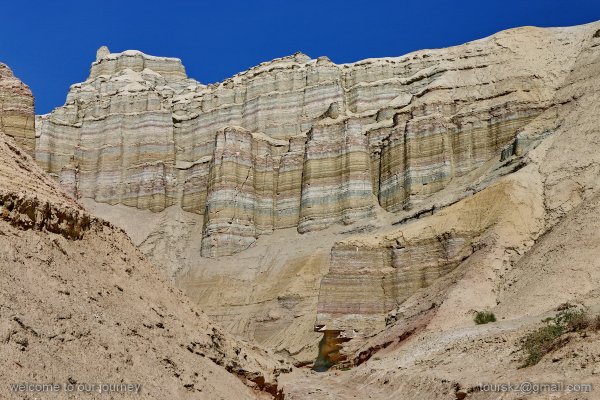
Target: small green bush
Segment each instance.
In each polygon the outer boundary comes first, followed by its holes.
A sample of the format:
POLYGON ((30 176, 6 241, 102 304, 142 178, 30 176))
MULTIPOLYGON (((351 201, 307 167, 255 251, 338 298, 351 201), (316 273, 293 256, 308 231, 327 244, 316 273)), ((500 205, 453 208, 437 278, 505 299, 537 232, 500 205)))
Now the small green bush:
POLYGON ((555 318, 555 323, 564 327, 565 332, 577 332, 585 330, 590 326, 592 321, 588 315, 582 310, 576 311, 571 310, 567 310, 558 314, 555 318))
POLYGON ((486 324, 492 322, 496 322, 496 318, 494 314, 494 313, 487 311, 480 311, 478 312, 477 312, 474 318, 474 322, 479 325, 480 324, 486 324))
POLYGON ((544 355, 557 348, 559 344, 556 340, 563 333, 564 328, 558 325, 553 324, 549 324, 531 333, 525 337, 522 347, 526 354, 521 367, 525 367, 537 364, 541 360, 544 355))
POLYGON ((600 315, 594 319, 590 318, 583 310, 575 310, 567 308, 561 311, 553 317, 545 319, 546 325, 527 335, 522 341, 522 350, 525 354, 521 368, 537 364, 545 355, 564 346, 570 339, 562 335, 571 332, 579 332, 587 330, 597 330, 600 325, 600 315))

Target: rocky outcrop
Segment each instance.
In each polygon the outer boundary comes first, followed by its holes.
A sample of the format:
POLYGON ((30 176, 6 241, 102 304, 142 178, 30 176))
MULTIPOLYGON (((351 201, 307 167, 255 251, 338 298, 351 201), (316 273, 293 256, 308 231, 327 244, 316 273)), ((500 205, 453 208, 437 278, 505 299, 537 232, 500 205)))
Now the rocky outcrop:
POLYGON ((180 78, 186 74, 179 60, 147 56, 137 52, 126 52, 115 56, 99 50, 98 59, 93 65, 89 79, 85 83, 73 85, 67 98, 66 106, 56 109, 52 114, 38 118, 37 127, 39 136, 36 157, 39 164, 50 173, 58 177, 63 186, 74 196, 94 198, 98 201, 114 204, 120 203, 138 208, 159 211, 179 200, 183 203, 188 193, 184 189, 186 180, 192 179, 194 167, 188 166, 178 169, 175 162, 176 147, 173 137, 173 123, 170 103, 173 94, 196 82, 180 78))
POLYGON ((298 230, 301 233, 324 228, 334 223, 350 224, 364 218, 372 217, 374 205, 369 169, 369 155, 367 141, 360 118, 345 118, 332 124, 315 124, 309 133, 306 147, 303 172, 300 214, 298 230))
POLYGON ((370 181, 367 141, 358 121, 350 120, 340 124, 314 126, 307 136, 294 136, 286 140, 273 139, 263 134, 252 133, 241 128, 227 128, 217 133, 214 155, 210 170, 202 246, 202 255, 207 256, 220 256, 235 253, 252 245, 258 236, 281 228, 296 227, 301 233, 324 228, 334 223, 342 222, 348 224, 373 215, 373 202, 370 181))
POLYGON ((15 77, 10 69, 7 65, 0 63, 0 130, 9 136, 13 137, 15 141, 20 147, 33 156, 35 151, 35 134, 34 123, 35 119, 34 110, 34 99, 28 86, 15 77))
POLYGON ((550 105, 553 94, 578 47, 564 45, 569 39, 568 31, 521 28, 448 49, 420 51, 403 57, 365 60, 352 64, 336 65, 324 57, 314 60, 300 53, 262 64, 220 83, 206 86, 187 77, 179 59, 149 56, 133 50, 115 54, 102 47, 85 82, 71 86, 66 105, 38 119, 37 161, 48 171, 56 176, 73 195, 111 204, 122 204, 158 212, 172 205, 204 216, 202 255, 215 256, 232 254, 252 246, 258 236, 280 228, 295 227, 302 233, 372 217, 375 206, 393 212, 412 208, 456 179, 479 167, 512 141, 520 129, 550 105))
POLYGON ((44 231, 56 233, 70 239, 80 239, 93 224, 103 224, 88 214, 72 199, 64 199, 62 192, 57 183, 40 170, 31 166, 35 163, 31 156, 34 152, 35 142, 33 97, 29 88, 15 77, 9 67, 0 63, 0 154, 2 162, 0 166, 0 219, 22 229, 44 231))
MULTIPOLYGON (((504 380, 513 382, 578 379, 589 394, 599 381, 594 355, 600 350, 600 335, 577 328, 558 339, 535 366, 522 367, 527 354, 523 347, 524 338, 548 332, 546 320, 580 309, 595 317, 600 311, 600 251, 598 231, 600 224, 600 167, 598 109, 600 95, 596 88, 600 82, 600 22, 570 29, 573 39, 569 44, 579 49, 552 100, 553 105, 522 129, 515 142, 505 149, 503 161, 496 160, 472 185, 478 191, 447 206, 433 209, 423 203, 409 215, 403 214, 396 231, 373 232, 371 236, 342 240, 334 249, 351 243, 357 245, 360 253, 370 248, 394 247, 394 238, 404 239, 419 232, 422 237, 434 237, 441 231, 439 223, 448 218, 446 226, 475 239, 472 253, 461 263, 425 287, 416 290, 387 316, 387 325, 380 333, 359 321, 355 328, 372 337, 352 339, 335 358, 347 357, 344 366, 359 365, 348 372, 333 372, 324 380, 296 378, 295 382, 285 382, 289 398, 320 399, 324 393, 343 400, 357 397, 394 398, 400 393, 403 398, 454 399, 495 399, 499 392, 482 390, 481 382, 504 380), (485 187, 474 184, 489 180, 503 163, 513 164, 516 168, 485 187), (496 322, 480 325, 474 322, 475 311, 485 310, 495 315, 496 322), (466 225, 474 228, 469 232, 461 231, 466 225), (481 227, 485 233, 476 234, 481 227)), ((322 322, 333 328, 323 336, 333 344, 344 337, 332 335, 350 314, 340 314, 322 322)), ((361 256, 361 262, 373 268, 386 262, 373 259, 369 264, 361 256)), ((566 399, 578 396, 565 392, 555 396, 566 399)), ((506 393, 507 398, 521 398, 523 393, 506 393)), ((537 393, 530 397, 546 398, 548 393, 537 393)), ((335 295, 330 291, 328 298, 335 302, 335 295)), ((413 242, 412 249, 416 251, 420 243, 413 242)), ((360 297, 369 298, 370 293, 365 291, 360 297)), ((338 279, 340 293, 344 282, 338 279)), ((456 183, 452 181, 440 194, 456 183)), ((351 278, 361 279, 357 271, 351 278)), ((438 263, 446 261, 438 254, 438 263)), ((388 274, 396 274, 391 267, 388 274)))

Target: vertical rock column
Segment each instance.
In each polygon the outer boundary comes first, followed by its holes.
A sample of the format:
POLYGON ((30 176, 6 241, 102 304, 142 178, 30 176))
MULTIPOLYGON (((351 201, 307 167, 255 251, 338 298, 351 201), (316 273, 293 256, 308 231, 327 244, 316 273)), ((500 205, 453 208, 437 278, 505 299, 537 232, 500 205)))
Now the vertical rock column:
POLYGON ((233 254, 243 250, 253 244, 259 235, 269 233, 278 228, 295 226, 297 222, 299 195, 299 190, 301 171, 301 151, 296 151, 297 144, 284 140, 276 140, 259 133, 252 133, 242 128, 225 128, 217 134, 213 161, 210 169, 202 245, 202 256, 215 257, 233 254))
POLYGON ((215 150, 209 174, 209 182, 202 238, 202 256, 216 257, 235 253, 250 246, 256 239, 257 235, 254 220, 254 211, 256 204, 256 194, 253 189, 254 171, 252 163, 252 142, 245 131, 232 128, 227 128, 217 133, 215 144, 215 150))
POLYGON ((322 229, 339 222, 347 224, 373 215, 373 205, 369 154, 367 137, 362 131, 360 120, 356 118, 350 118, 339 123, 328 125, 315 125, 310 132, 306 147, 303 175, 300 217, 298 228, 299 233, 322 229))
POLYGON ((11 70, 4 64, 0 63, 0 130, 9 136, 13 137, 19 146, 33 156, 35 152, 35 132, 34 99, 32 94, 30 88, 14 76, 11 70))

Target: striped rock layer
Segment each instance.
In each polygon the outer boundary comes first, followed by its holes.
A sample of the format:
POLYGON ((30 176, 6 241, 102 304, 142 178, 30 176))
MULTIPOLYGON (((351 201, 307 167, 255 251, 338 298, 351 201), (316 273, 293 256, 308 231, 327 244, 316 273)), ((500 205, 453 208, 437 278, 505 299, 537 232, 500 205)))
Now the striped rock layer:
POLYGON ((218 256, 236 253, 252 245, 259 235, 284 227, 295 227, 302 233, 370 217, 377 206, 392 212, 409 209, 495 156, 514 139, 520 129, 549 106, 563 70, 578 49, 565 45, 570 39, 568 31, 521 28, 452 48, 420 51, 396 58, 370 59, 350 64, 336 65, 324 57, 314 60, 300 53, 258 65, 220 83, 206 86, 188 78, 179 59, 149 56, 133 50, 112 55, 106 48, 100 49, 87 81, 71 86, 65 105, 38 119, 37 161, 74 195, 110 204, 122 204, 157 212, 173 205, 204 216, 202 255, 218 256), (550 51, 555 56, 540 63, 550 51))
POLYGON ((17 144, 31 155, 34 155, 35 149, 35 132, 34 123, 35 119, 34 108, 34 100, 30 88, 13 75, 13 73, 7 65, 0 63, 0 130, 9 136, 13 137, 17 144))
POLYGON ((471 253, 471 238, 450 231, 439 233, 432 237, 425 235, 414 240, 385 243, 373 247, 362 244, 337 243, 331 251, 331 263, 329 273, 322 279, 318 306, 317 327, 325 326, 327 330, 352 330, 373 332, 385 327, 385 315, 404 301, 419 289, 429 286, 434 281, 454 268, 471 253))

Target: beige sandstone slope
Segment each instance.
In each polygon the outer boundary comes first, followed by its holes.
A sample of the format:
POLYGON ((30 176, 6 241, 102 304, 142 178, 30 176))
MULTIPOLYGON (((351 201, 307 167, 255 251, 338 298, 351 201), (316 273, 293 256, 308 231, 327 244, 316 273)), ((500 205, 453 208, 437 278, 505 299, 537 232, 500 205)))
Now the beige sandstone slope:
MULTIPOLYGON (((317 354, 317 345, 322 335, 313 331, 321 277, 327 273, 331 247, 339 237, 347 236, 348 227, 334 227, 305 236, 298 235, 295 229, 285 229, 258 239, 257 245, 235 256, 209 259, 199 258, 201 243, 195 239, 202 228, 197 226, 198 216, 190 213, 184 213, 172 207, 161 213, 155 214, 120 206, 109 206, 84 200, 86 207, 94 214, 102 216, 124 228, 138 247, 153 260, 174 269, 181 268, 175 279, 175 283, 212 318, 233 333, 244 336, 285 355, 291 354, 299 361, 312 362, 317 354), (175 260, 180 266, 173 265, 175 260), (145 221, 142 226, 138 221, 145 221)), ((361 226, 369 226, 374 222, 370 221, 361 226)))
MULTIPOLYGON (((288 368, 286 362, 275 360, 270 353, 234 338, 212 323, 178 289, 174 289, 140 252, 121 229, 90 215, 72 199, 21 150, 15 142, 0 130, 0 331, 2 367, 0 371, 0 397, 31 399, 50 395, 56 398, 80 398, 89 394, 76 393, 70 394, 9 393, 9 383, 142 384, 141 398, 155 399, 176 398, 239 399, 270 398, 280 396, 276 377, 288 368)), ((121 398, 114 394, 102 394, 103 398, 121 398)))
MULTIPOLYGON (((510 286, 498 277, 492 283, 509 288, 516 286, 512 293, 498 295, 499 305, 488 307, 498 316, 498 323, 476 326, 472 321, 472 307, 478 307, 485 298, 472 290, 474 284, 488 280, 493 264, 484 264, 485 258, 493 254, 484 250, 424 291, 409 299, 397 315, 398 321, 376 336, 365 341, 349 342, 349 352, 356 362, 371 357, 354 369, 317 374, 299 370, 284 378, 283 385, 287 399, 412 399, 419 398, 455 400, 458 392, 470 393, 466 399, 597 399, 600 382, 600 333, 568 334, 569 342, 562 348, 551 353, 535 366, 519 369, 523 356, 519 343, 526 334, 543 325, 542 319, 556 314, 556 305, 566 300, 584 307, 592 314, 600 313, 599 234, 600 196, 597 192, 568 214, 548 233, 537 240, 534 246, 509 268, 508 274, 516 277, 510 286), (591 383, 595 389, 592 393, 548 393, 538 394, 478 392, 476 388, 482 383, 518 383, 522 382, 578 384, 591 383), (442 306, 431 308, 432 302, 442 306)), ((514 258, 514 249, 505 249, 505 259, 514 258)))

